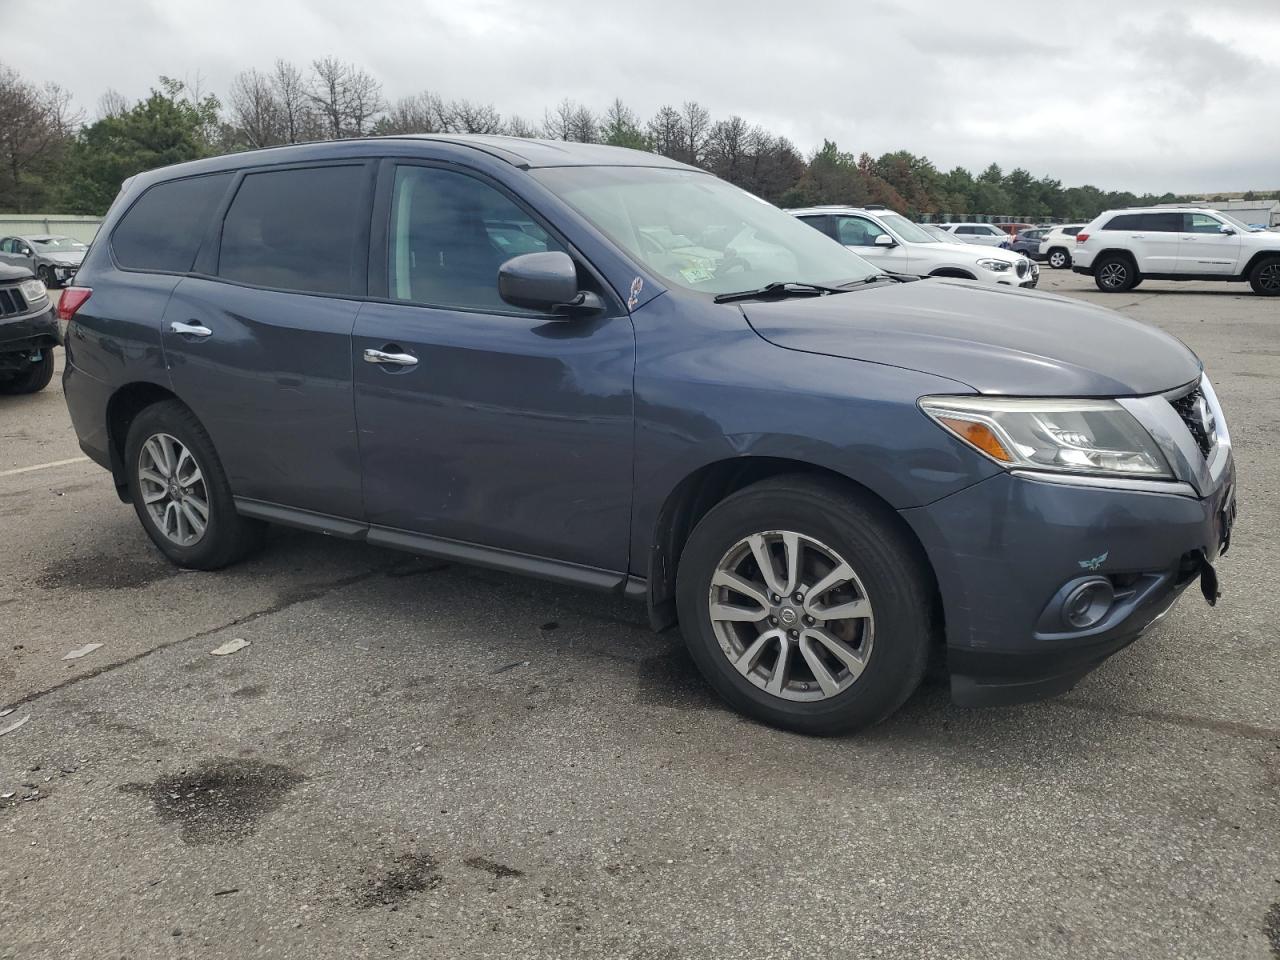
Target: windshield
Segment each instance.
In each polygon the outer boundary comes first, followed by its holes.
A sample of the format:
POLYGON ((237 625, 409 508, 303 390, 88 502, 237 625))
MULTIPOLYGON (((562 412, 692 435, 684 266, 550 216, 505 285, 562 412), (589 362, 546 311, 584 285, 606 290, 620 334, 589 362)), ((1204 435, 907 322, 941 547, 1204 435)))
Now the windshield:
POLYGON ((535 177, 647 268, 671 283, 704 293, 719 294, 754 289, 779 281, 840 286, 881 273, 876 267, 808 225, 744 191, 710 175, 678 169, 606 166, 549 168, 532 171, 535 177))
POLYGON ((68 237, 51 237, 34 240, 35 245, 45 249, 62 250, 82 250, 87 248, 86 244, 68 237))
POLYGON ((881 221, 891 230, 898 235, 901 240, 913 243, 930 243, 937 242, 936 238, 932 236, 919 226, 898 214, 893 213, 880 215, 881 221))

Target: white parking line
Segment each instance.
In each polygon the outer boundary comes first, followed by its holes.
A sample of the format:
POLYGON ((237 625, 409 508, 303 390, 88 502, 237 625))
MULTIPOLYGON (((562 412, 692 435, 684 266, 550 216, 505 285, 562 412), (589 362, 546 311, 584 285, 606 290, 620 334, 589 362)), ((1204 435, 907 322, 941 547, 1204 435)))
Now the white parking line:
POLYGON ((64 466, 83 462, 87 462, 90 458, 82 456, 78 457, 18 468, 0 471, 0 478, 64 466))

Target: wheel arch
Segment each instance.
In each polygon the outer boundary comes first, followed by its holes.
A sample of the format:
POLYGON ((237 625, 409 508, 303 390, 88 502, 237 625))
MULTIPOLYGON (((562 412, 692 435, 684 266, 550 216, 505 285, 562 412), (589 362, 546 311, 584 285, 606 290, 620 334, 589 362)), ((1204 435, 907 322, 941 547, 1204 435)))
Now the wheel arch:
POLYGON ((702 465, 677 483, 664 500, 653 527, 649 551, 647 594, 650 622, 655 631, 676 625, 675 582, 681 554, 692 530, 711 509, 735 492, 762 480, 789 475, 828 480, 878 508, 900 529, 929 578, 934 598, 935 615, 941 624, 941 605, 935 572, 926 551, 913 529, 884 498, 867 486, 840 472, 806 461, 770 456, 744 456, 723 459, 702 465))
POLYGON ((930 272, 929 277, 962 279, 969 280, 977 280, 976 275, 964 269, 953 267, 940 267, 930 272))
POLYGON ((125 445, 131 423, 142 411, 157 403, 170 400, 182 401, 170 390, 153 382, 141 381, 124 385, 113 393, 107 403, 106 422, 111 471, 118 495, 123 502, 129 502, 128 481, 124 460, 125 445))
POLYGON ((1242 277, 1247 280, 1250 276, 1255 268, 1261 260, 1273 257, 1280 257, 1280 248, 1274 249, 1266 249, 1255 252, 1244 267, 1241 273, 1242 277))
POLYGON ((1094 266, 1103 258, 1109 256, 1116 256, 1128 260, 1132 265, 1136 273, 1140 274, 1136 258, 1132 252, 1126 248, 1108 247, 1098 252, 1094 257, 1092 262, 1094 266))

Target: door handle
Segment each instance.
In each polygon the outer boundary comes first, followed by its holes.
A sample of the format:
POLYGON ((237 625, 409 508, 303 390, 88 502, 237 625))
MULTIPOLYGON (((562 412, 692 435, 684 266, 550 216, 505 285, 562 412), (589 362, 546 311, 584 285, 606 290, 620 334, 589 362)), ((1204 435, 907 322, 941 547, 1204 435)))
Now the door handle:
POLYGON ((212 336, 213 331, 195 320, 186 322, 178 321, 170 323, 170 331, 176 334, 191 336, 203 339, 212 336))
POLYGON ((363 352, 363 358, 366 362, 383 365, 403 367, 415 366, 418 362, 418 358, 410 354, 401 352, 391 352, 367 348, 363 352))
POLYGON ((1145 235, 1141 234, 1132 234, 1130 239, 1145 239, 1145 235))

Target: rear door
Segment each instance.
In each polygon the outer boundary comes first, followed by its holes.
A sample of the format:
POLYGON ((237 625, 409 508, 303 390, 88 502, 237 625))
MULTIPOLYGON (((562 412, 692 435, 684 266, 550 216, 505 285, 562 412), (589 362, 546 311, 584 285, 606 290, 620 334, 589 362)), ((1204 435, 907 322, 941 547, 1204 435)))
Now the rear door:
POLYGON ((611 585, 627 567, 632 486, 634 337, 629 313, 563 238, 504 187, 476 172, 431 163, 385 161, 379 177, 370 283, 373 299, 360 310, 352 343, 361 457, 370 541, 410 546, 425 536, 452 541, 457 549, 471 551, 473 546, 576 565, 579 578, 611 585), (513 307, 497 295, 498 267, 512 256, 561 249, 578 261, 580 283, 599 292, 609 306, 601 315, 564 320, 513 307))
POLYGON ((236 496, 344 518, 358 518, 362 512, 349 339, 361 298, 366 294, 368 228, 374 165, 359 161, 250 169, 239 176, 196 261, 196 275, 180 280, 162 321, 164 351, 174 390, 191 407, 211 435, 236 496))
POLYGON ((1182 223, 1178 258, 1178 272, 1188 274, 1232 274, 1237 272, 1241 253, 1242 241, 1235 228, 1209 213, 1181 213, 1182 223), (1224 227, 1229 227, 1233 232, 1229 234, 1222 232, 1224 227))

